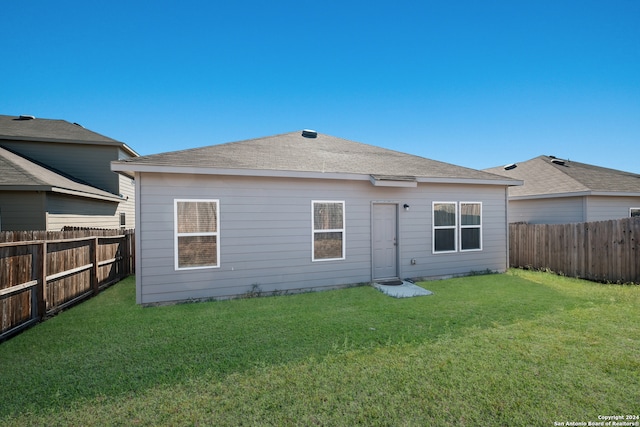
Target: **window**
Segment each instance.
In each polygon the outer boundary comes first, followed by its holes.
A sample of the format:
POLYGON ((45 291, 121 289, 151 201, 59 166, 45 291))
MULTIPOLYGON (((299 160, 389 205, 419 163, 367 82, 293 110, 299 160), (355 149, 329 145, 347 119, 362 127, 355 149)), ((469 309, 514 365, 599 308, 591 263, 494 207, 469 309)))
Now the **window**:
POLYGON ((640 217, 640 208, 630 208, 630 217, 640 217))
POLYGON ((337 260, 345 258, 345 213, 343 201, 312 201, 313 242, 312 255, 312 261, 327 260, 337 260))
POLYGON ((450 202, 433 202, 433 252, 453 252, 457 250, 456 241, 457 243, 457 226, 456 219, 457 215, 456 208, 456 203, 450 202))
POLYGON ((121 227, 127 226, 126 225, 126 214, 125 212, 121 212, 119 215, 120 220, 119 222, 121 227))
POLYGON ((175 269, 183 269, 210 268, 219 266, 219 229, 218 200, 175 200, 174 204, 175 216, 175 269))
POLYGON ((461 251, 475 251, 482 250, 482 203, 478 202, 433 202, 433 253, 445 253, 461 251))
POLYGON ((478 202, 460 202, 460 251, 482 250, 482 204, 478 202))

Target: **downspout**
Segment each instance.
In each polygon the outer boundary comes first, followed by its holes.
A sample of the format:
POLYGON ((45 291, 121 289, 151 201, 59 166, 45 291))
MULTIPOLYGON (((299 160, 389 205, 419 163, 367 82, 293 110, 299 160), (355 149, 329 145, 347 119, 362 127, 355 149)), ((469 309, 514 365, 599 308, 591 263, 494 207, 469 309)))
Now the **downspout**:
POLYGON ((135 271, 136 293, 136 304, 142 304, 142 277, 141 270, 142 272, 141 263, 142 259, 141 252, 142 245, 141 234, 141 187, 142 173, 138 172, 135 172, 134 179, 135 191, 134 189, 135 201, 135 229, 134 233, 135 241, 135 262, 134 267, 135 271))
POLYGON ((44 222, 42 229, 45 231, 50 231, 49 228, 49 223, 48 200, 48 193, 45 191, 39 191, 40 196, 41 212, 43 212, 43 217, 42 219, 44 222))
POLYGON ((510 266, 510 255, 509 257, 510 249, 510 244, 509 221, 509 211, 508 206, 509 202, 508 198, 509 187, 505 185, 505 211, 506 245, 506 264, 505 272, 510 266))

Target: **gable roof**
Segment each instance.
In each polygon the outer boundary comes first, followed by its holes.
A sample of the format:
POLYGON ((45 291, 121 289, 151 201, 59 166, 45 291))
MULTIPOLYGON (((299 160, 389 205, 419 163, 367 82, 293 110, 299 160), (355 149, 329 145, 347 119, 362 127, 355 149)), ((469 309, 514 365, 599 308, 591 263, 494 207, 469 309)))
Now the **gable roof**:
POLYGON ((507 170, 503 167, 486 168, 485 171, 524 181, 524 185, 519 187, 510 189, 509 195, 513 199, 591 195, 640 196, 640 175, 632 173, 566 160, 558 159, 552 156, 543 155, 517 164, 514 168, 507 170))
POLYGON ((28 159, 0 146, 0 191, 48 191, 95 199, 119 202, 124 201, 121 197, 80 182, 28 159))
POLYGON ((69 122, 64 120, 44 119, 36 118, 32 116, 16 116, 0 115, 0 140, 35 141, 57 142, 64 143, 75 143, 118 146, 126 151, 129 155, 138 156, 138 154, 124 143, 97 133, 87 129, 78 124, 69 122))
POLYGON ((279 135, 146 156, 112 162, 112 170, 123 172, 155 172, 221 174, 263 176, 330 178, 335 179, 367 179, 380 183, 387 181, 404 182, 458 182, 506 185, 520 185, 517 181, 493 174, 370 145, 364 144, 310 131, 298 131, 279 135))

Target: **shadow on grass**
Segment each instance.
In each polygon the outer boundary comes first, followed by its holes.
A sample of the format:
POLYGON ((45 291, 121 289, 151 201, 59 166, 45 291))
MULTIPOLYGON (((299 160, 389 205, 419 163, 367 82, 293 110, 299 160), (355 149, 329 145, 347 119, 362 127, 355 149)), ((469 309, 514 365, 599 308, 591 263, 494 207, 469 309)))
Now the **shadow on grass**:
POLYGON ((257 366, 275 365, 348 351, 372 351, 383 346, 407 343, 422 343, 464 335, 469 331, 509 324, 572 308, 585 302, 546 286, 509 275, 486 275, 432 282, 420 283, 435 294, 431 296, 401 299, 390 298, 370 287, 363 287, 298 295, 144 308, 135 305, 135 286, 133 278, 126 279, 100 295, 0 345, 0 365, 3 371, 0 380, 0 418, 26 412, 36 413, 56 410, 93 399, 115 398, 142 393, 151 388, 185 383, 192 379, 219 380, 232 373, 242 372, 257 366))

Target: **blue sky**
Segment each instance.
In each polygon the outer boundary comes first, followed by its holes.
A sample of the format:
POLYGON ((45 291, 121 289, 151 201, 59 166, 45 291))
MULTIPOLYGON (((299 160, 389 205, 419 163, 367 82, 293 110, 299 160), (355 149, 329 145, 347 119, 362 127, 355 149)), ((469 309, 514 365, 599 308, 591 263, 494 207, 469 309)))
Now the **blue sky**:
POLYGON ((64 119, 124 142, 143 155, 228 142, 310 128, 328 134, 478 169, 525 160, 543 154, 640 173, 640 0, 576 1, 333 1, 120 1, 37 1, 3 3, 0 18, 3 63, 0 69, 0 114, 64 119))

